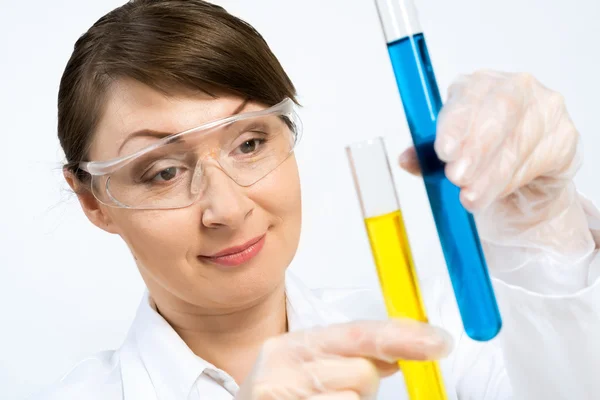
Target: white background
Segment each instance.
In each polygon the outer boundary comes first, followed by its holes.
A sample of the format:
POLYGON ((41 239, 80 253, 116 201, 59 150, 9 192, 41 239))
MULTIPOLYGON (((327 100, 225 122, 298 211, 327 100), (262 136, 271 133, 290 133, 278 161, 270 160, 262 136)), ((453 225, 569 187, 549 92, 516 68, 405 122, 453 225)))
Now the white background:
MULTIPOLYGON (((144 288, 124 243, 91 226, 63 182, 60 171, 62 156, 56 136, 56 99, 59 80, 76 38, 104 13, 121 4, 122 0, 39 0, 17 1, 1 0, 0 17, 0 245, 0 399, 19 399, 56 379, 76 361, 93 352, 120 345, 144 288)), ((344 152, 344 145, 379 135, 386 136, 393 159, 410 141, 373 0, 223 0, 217 2, 255 26, 265 37, 299 89, 305 132, 298 154, 303 184, 305 218, 300 249, 292 268, 310 285, 378 286, 344 152)), ((576 180, 581 192, 600 201, 600 188, 594 171, 600 170, 600 158, 594 155, 600 145, 596 121, 599 65, 600 5, 597 1, 506 0, 501 2, 420 0, 417 5, 442 93, 457 75, 481 68, 531 72, 546 85, 564 94, 570 112, 583 137, 586 161, 576 180)), ((417 263, 423 276, 443 271, 443 261, 421 181, 395 170, 398 188, 417 263)))

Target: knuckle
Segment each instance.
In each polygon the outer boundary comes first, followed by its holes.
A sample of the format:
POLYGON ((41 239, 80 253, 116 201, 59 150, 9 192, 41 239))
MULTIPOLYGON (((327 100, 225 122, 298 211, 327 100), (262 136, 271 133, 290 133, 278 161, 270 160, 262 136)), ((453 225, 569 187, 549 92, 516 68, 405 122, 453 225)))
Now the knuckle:
POLYGON ((565 101, 564 97, 561 93, 554 91, 552 91, 549 96, 548 99, 549 104, 553 107, 558 108, 556 109, 561 109, 565 108, 565 101))
POLYGON ((580 134, 578 130, 573 124, 569 124, 569 128, 567 130, 567 135, 570 139, 570 146, 573 152, 579 150, 580 141, 581 139, 580 134))
POLYGON ((438 128, 442 130, 439 134, 446 134, 445 130, 450 130, 453 134, 456 129, 462 130, 464 125, 466 124, 471 117, 473 112, 473 107, 469 104, 468 100, 461 102, 458 101, 453 104, 448 104, 444 105, 438 114, 437 121, 436 123, 438 128))
POLYGON ((480 78, 489 75, 491 71, 490 70, 485 68, 481 68, 473 72, 473 77, 480 78))
POLYGON ((363 327, 359 325, 352 324, 348 326, 346 334, 346 340, 353 343, 362 344, 366 341, 368 336, 366 331, 363 327))
POLYGON ((565 134, 567 137, 567 143, 563 149, 563 156, 560 158, 563 160, 569 162, 577 158, 578 154, 580 151, 580 137, 579 133, 575 127, 571 127, 566 130, 565 134))
POLYGON ((525 72, 519 72, 514 75, 514 80, 519 83, 527 85, 531 84, 536 81, 532 74, 525 72))
POLYGON ((505 74, 492 69, 487 68, 483 68, 475 71, 471 76, 472 80, 476 82, 481 85, 482 83, 486 83, 490 84, 494 83, 496 84, 505 80, 505 74))

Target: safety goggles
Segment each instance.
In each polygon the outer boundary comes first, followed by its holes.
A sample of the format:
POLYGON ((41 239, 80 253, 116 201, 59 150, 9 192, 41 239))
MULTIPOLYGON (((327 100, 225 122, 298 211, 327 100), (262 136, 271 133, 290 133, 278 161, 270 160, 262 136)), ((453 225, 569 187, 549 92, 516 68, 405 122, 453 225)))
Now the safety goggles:
POLYGON ((135 148, 129 155, 105 161, 80 162, 79 168, 91 175, 91 187, 93 195, 103 204, 115 207, 137 209, 170 209, 187 207, 195 202, 201 195, 206 183, 207 166, 216 166, 240 186, 245 187, 252 185, 262 179, 284 162, 292 153, 301 136, 301 123, 292 100, 288 98, 276 105, 265 110, 243 113, 207 123, 193 129, 167 136, 139 149, 135 148))

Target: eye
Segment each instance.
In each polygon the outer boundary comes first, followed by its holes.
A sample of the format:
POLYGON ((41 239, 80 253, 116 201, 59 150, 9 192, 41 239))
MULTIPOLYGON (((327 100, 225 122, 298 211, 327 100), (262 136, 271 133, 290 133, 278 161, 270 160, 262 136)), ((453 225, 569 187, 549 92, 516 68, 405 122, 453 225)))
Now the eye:
POLYGON ((160 185, 171 184, 183 177, 195 164, 195 156, 190 152, 183 154, 171 154, 167 156, 160 154, 154 156, 147 159, 142 159, 138 162, 132 163, 130 170, 131 179, 137 184, 160 185))
POLYGON ((252 139, 244 142, 239 146, 239 151, 243 154, 249 154, 255 152, 260 145, 264 143, 264 139, 252 139))
POLYGON ((170 167, 163 169, 156 173, 148 174, 148 178, 142 180, 149 183, 165 183, 170 181, 178 177, 183 172, 182 168, 176 167, 170 167))
POLYGON ((170 167, 159 172, 153 179, 153 180, 157 180, 168 181, 172 179, 177 176, 178 168, 174 167, 170 167))

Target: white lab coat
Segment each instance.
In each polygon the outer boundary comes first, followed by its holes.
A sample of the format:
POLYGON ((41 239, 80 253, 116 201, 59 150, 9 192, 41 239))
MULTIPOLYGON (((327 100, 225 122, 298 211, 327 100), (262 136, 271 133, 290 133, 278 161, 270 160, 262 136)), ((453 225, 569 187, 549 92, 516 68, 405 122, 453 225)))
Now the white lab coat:
MULTIPOLYGON (((493 278, 505 326, 500 335, 489 343, 472 342, 464 333, 449 284, 439 279, 422 281, 423 293, 430 307, 428 313, 432 319, 451 332, 455 339, 455 348, 450 357, 441 363, 450 399, 467 400, 497 400, 512 399, 535 400, 600 400, 600 259, 595 252, 585 266, 588 281, 581 287, 574 288, 571 282, 566 282, 559 295, 547 289, 541 294, 527 288, 537 287, 546 280, 555 286, 565 272, 548 268, 531 273, 521 272, 509 278, 493 278)), ((236 382, 225 372, 196 356, 162 317, 156 311, 147 293, 143 299, 126 340, 119 350, 101 353, 81 361, 54 387, 38 398, 46 400, 119 400, 231 400, 238 389, 236 382)), ((385 311, 377 293, 356 289, 332 289, 310 290, 289 272, 286 281, 287 306, 289 327, 291 331, 357 319, 385 318, 385 311)), ((382 382, 378 400, 408 400, 400 373, 382 382)), ((600 226, 600 218, 595 208, 589 206, 586 211, 591 228, 600 226)))

